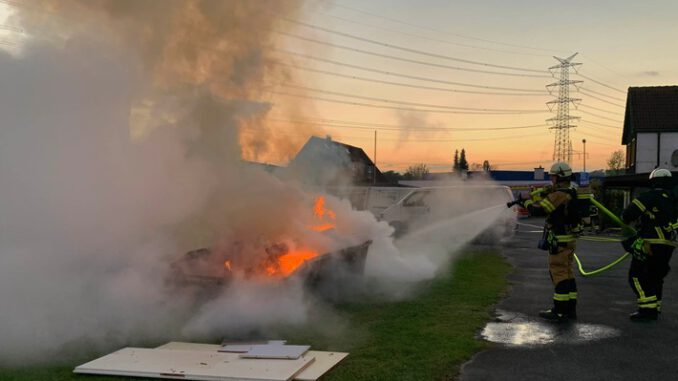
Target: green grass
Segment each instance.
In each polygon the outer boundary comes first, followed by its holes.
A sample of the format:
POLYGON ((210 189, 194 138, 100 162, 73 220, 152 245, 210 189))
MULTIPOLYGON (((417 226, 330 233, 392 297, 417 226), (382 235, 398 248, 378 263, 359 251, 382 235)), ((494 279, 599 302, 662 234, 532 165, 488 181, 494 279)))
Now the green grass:
MULTIPOLYGON (((349 357, 324 377, 325 381, 359 380, 450 380, 458 374, 460 365, 489 344, 476 339, 477 332, 490 317, 491 306, 497 302, 506 284, 505 276, 510 271, 510 267, 497 252, 480 251, 466 254, 449 266, 449 271, 433 280, 420 285, 412 299, 398 302, 370 302, 343 304, 333 307, 348 325, 330 335, 320 334, 314 329, 283 329, 284 337, 293 343, 311 344, 313 349, 351 352, 349 357)), ((72 375, 70 367, 46 367, 15 369, 0 369, 0 380, 15 381, 38 380, 76 380, 89 381, 101 380, 112 381, 124 378, 116 378, 72 375)))

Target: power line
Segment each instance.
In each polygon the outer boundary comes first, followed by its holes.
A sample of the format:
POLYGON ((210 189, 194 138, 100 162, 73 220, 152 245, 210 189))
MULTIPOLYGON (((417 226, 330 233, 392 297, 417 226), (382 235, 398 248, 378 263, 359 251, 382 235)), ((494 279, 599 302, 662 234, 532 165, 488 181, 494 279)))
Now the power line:
POLYGON ((580 104, 577 106, 595 110, 607 113, 618 115, 624 113, 621 111, 612 111, 599 108, 585 104, 580 104))
POLYGON ((602 82, 598 81, 594 79, 584 75, 580 73, 577 73, 577 75, 592 82, 610 89, 621 93, 624 94, 626 94, 626 92, 602 82))
POLYGON ((546 94, 547 92, 543 90, 527 89, 490 86, 472 84, 443 80, 427 77, 421 77, 398 73, 356 65, 312 56, 306 54, 289 51, 282 49, 274 49, 276 50, 288 54, 312 60, 355 69, 376 73, 384 75, 423 81, 452 85, 477 88, 496 90, 515 91, 531 93, 546 94))
POLYGON ((417 60, 380 53, 375 52, 329 42, 301 36, 286 32, 278 31, 276 33, 297 39, 333 47, 336 48, 373 56, 395 60, 427 66, 454 70, 497 75, 539 78, 551 78, 550 76, 533 74, 513 73, 484 70, 461 67, 434 63, 430 62, 417 60))
MULTIPOLYGON (((604 65, 603 65, 595 60, 591 59, 592 58, 587 58, 587 60, 592 62, 597 65, 618 76, 620 76, 630 78, 630 76, 620 73, 604 65)), ((587 57, 589 56, 587 55, 586 55, 587 57)), ((584 55, 586 54, 581 54, 584 55)))
POLYGON ((625 106, 612 102, 606 100, 589 94, 585 91, 581 91, 581 89, 580 88, 580 92, 588 97, 598 100, 602 102, 622 108, 625 108, 625 106))
POLYGON ((343 74, 324 70, 317 69, 279 62, 276 62, 276 64, 290 67, 301 70, 350 79, 382 84, 412 88, 445 92, 457 93, 491 95, 506 96, 546 96, 547 93, 542 94, 532 93, 517 93, 495 92, 463 90, 448 88, 428 86, 418 85, 399 82, 388 81, 352 75, 343 74))
POLYGON ((505 50, 466 44, 435 38, 409 33, 393 28, 388 28, 358 21, 352 20, 331 14, 321 12, 317 12, 323 15, 337 19, 345 22, 368 27, 389 32, 395 32, 400 34, 425 40, 457 46, 474 49, 497 52, 501 53, 518 55, 522 55, 540 57, 547 57, 546 55, 505 50))
MULTIPOLYGON (((378 140, 385 141, 407 143, 427 143, 450 142, 484 141, 487 141, 499 139, 522 139, 528 137, 533 137, 534 135, 531 134, 527 135, 511 135, 502 137, 459 139, 417 139, 383 138, 378 140)), ((245 133, 254 134, 261 133, 261 131, 265 131, 272 132, 272 131, 260 128, 244 128, 239 130, 245 133)), ((299 133, 275 131, 274 134, 288 136, 311 136, 312 134, 299 133)), ((358 136, 342 135, 343 139, 349 138, 352 139, 363 139, 372 140, 374 135, 368 134, 370 135, 358 136)))
POLYGON ((368 15, 404 25, 430 31, 451 35, 456 37, 500 45, 525 49, 535 50, 549 52, 555 52, 555 50, 533 47, 522 45, 506 43, 492 40, 469 36, 448 32, 442 30, 429 27, 426 27, 387 17, 360 9, 339 4, 335 2, 333 6, 350 10, 356 12, 368 15))
POLYGON ((458 110, 470 111, 489 112, 512 113, 522 114, 527 113, 543 113, 543 110, 507 109, 476 108, 470 107, 449 106, 445 105, 421 103, 395 100, 383 98, 370 97, 325 90, 285 83, 280 84, 285 87, 301 90, 315 92, 323 94, 332 95, 356 99, 380 102, 385 103, 412 106, 435 108, 441 109, 458 110))
POLYGON ((608 120, 619 123, 622 123, 622 121, 621 121, 607 117, 600 115, 588 111, 582 110, 578 110, 582 113, 585 114, 599 118, 608 120))
POLYGON ((326 127, 347 128, 386 131, 399 131, 422 132, 452 132, 463 131, 478 132, 502 130, 530 129, 535 128, 545 128, 549 126, 545 124, 537 125, 498 127, 475 128, 437 127, 398 125, 347 121, 327 120, 323 122, 293 119, 284 119, 268 118, 268 120, 285 123, 314 125, 326 127))
POLYGON ((624 103, 626 101, 623 99, 619 98, 595 91, 582 86, 579 86, 579 90, 584 90, 590 93, 591 93, 605 97, 614 100, 624 103))
POLYGON ((514 115, 521 114, 523 113, 511 112, 490 112, 468 111, 457 111, 437 109, 424 109, 400 107, 382 105, 368 104, 359 102, 338 100, 325 98, 314 96, 309 96, 269 90, 268 92, 274 94, 299 98, 317 100, 326 102, 374 108, 385 109, 431 113, 454 114, 481 115, 505 115, 509 114, 514 115))
POLYGON ((591 123, 596 125, 610 128, 614 128, 618 129, 622 127, 621 126, 617 126, 601 123, 593 121, 585 120, 581 120, 586 123, 591 123))
POLYGON ((389 48, 422 55, 442 59, 458 62, 483 66, 527 72, 530 72, 543 74, 548 72, 540 70, 501 65, 499 65, 483 62, 464 59, 445 55, 428 52, 374 40, 358 36, 343 32, 337 31, 303 22, 282 17, 282 19, 291 23, 304 26, 311 29, 317 30, 368 43, 389 48))

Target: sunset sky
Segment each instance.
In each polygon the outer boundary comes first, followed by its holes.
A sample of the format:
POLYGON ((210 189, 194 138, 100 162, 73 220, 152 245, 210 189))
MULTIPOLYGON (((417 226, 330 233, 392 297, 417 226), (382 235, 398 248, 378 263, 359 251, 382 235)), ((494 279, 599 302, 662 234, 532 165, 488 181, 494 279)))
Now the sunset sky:
MULTIPOLYGON (((581 87, 589 91, 570 95, 582 99, 581 106, 570 114, 583 117, 571 134, 574 154, 573 167, 581 169, 582 137, 587 139, 587 169, 603 168, 610 153, 619 147, 626 93, 628 86, 675 85, 678 81, 677 53, 669 48, 678 36, 674 15, 678 13, 678 3, 670 1, 575 1, 563 2, 541 1, 365 1, 340 0, 309 11, 305 22, 333 31, 362 37, 382 44, 372 43, 314 28, 300 26, 298 34, 334 44, 429 63, 517 74, 526 72, 456 62, 383 46, 388 44, 429 53, 498 65, 543 70, 558 63, 552 56, 566 57, 578 51, 579 72, 600 84, 572 74, 572 79, 583 80, 581 87)), ((473 115, 381 109, 319 101, 313 101, 318 118, 379 124, 409 126, 406 131, 382 130, 378 132, 377 162, 380 168, 401 170, 408 165, 423 162, 434 170, 448 170, 455 149, 465 148, 470 162, 487 160, 503 169, 529 169, 537 165, 550 165, 555 135, 545 127, 505 130, 488 130, 488 128, 541 125, 551 116, 545 104, 551 98, 547 95, 515 96, 458 93, 411 88, 305 71, 300 77, 305 86, 316 89, 405 102, 491 109, 544 110, 540 113, 513 115, 473 115), (422 131, 422 127, 473 129, 478 131, 422 131)), ((476 73, 404 62, 286 37, 290 51, 303 52, 329 60, 373 69, 442 81, 518 89, 543 90, 553 79, 476 73)), ((298 57, 300 66, 341 74, 385 81, 458 90, 497 91, 412 79, 298 57)), ((325 128, 335 139, 363 147, 372 157, 374 131, 367 129, 325 128)), ((379 102, 316 93, 320 97, 375 104, 379 102)))
MULTIPOLYGON (((377 163, 381 170, 403 170, 412 164, 425 163, 433 172, 450 170, 454 150, 465 148, 469 163, 481 163, 486 160, 499 169, 527 169, 552 163, 554 135, 544 121, 554 116, 544 103, 554 98, 545 92, 545 86, 555 81, 546 70, 557 63, 553 56, 566 57, 578 52, 574 61, 582 64, 570 79, 583 80, 580 93, 573 88, 571 96, 583 100, 570 114, 582 117, 570 134, 575 155, 571 164, 577 170, 582 169, 582 138, 587 139, 587 170, 604 168, 611 152, 620 148, 626 90, 630 86, 678 85, 678 53, 672 48, 678 35, 678 3, 674 1, 481 1, 373 1, 339 0, 323 2, 307 1, 299 19, 280 19, 285 32, 275 33, 275 54, 291 71, 290 79, 268 83, 259 100, 274 104, 264 123, 279 136, 294 136, 298 142, 307 139, 310 125, 316 134, 331 135, 333 139, 363 148, 372 158, 374 154, 374 131, 378 130, 377 163), (304 112, 293 119, 286 107, 291 101, 304 112)), ((6 25, 0 29, 0 48, 23 38, 6 25)), ((0 1, 0 26, 10 9, 9 3, 0 1)), ((262 160, 284 165, 284 160, 264 156, 262 160)))

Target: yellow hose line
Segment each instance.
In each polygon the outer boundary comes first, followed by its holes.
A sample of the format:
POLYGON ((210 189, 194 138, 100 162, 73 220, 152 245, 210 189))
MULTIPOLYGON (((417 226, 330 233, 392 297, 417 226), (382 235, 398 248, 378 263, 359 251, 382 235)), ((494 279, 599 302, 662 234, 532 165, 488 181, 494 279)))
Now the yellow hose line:
POLYGON ((598 242, 620 242, 623 240, 620 238, 600 237, 592 236, 581 236, 577 238, 581 240, 582 240, 598 242))
POLYGON ((610 269, 623 261, 630 256, 630 253, 626 252, 624 254, 614 261, 604 266, 594 270, 586 272, 583 268, 581 262, 576 254, 573 254, 575 260, 577 264, 579 272, 585 277, 597 275, 610 269))

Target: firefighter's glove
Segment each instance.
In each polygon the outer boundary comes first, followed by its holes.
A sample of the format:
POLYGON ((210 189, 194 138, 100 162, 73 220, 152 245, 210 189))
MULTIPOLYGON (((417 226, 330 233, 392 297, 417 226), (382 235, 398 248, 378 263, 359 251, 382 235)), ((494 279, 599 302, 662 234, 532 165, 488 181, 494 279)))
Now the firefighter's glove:
POLYGON ((621 243, 624 249, 629 253, 637 260, 643 262, 649 257, 644 248, 644 242, 641 238, 636 235, 634 235, 622 241, 621 243))
POLYGON ((525 199, 522 199, 522 196, 519 194, 516 200, 512 201, 507 203, 507 207, 510 208, 514 206, 515 205, 519 205, 522 207, 524 207, 525 199))

